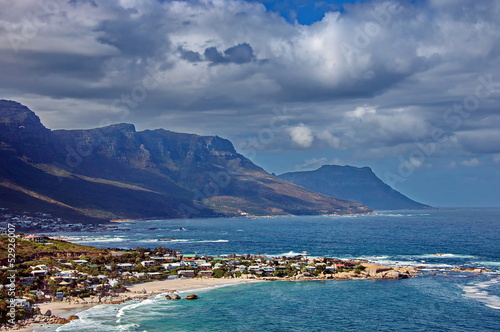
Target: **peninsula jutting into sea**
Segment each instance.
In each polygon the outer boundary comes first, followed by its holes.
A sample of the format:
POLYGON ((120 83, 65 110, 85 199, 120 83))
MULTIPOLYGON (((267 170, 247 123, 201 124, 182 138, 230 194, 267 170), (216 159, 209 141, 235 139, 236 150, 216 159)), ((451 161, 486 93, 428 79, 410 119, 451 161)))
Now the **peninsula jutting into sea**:
MULTIPOLYGON (((80 317, 74 313, 64 318, 57 316, 72 310, 83 310, 95 305, 111 304, 115 305, 134 300, 146 300, 154 295, 163 294, 166 300, 177 300, 182 298, 178 293, 187 290, 191 292, 209 287, 261 281, 299 281, 361 279, 402 279, 416 276, 423 267, 407 266, 394 267, 371 263, 365 259, 344 259, 308 256, 307 252, 292 256, 242 255, 224 255, 212 256, 197 254, 183 254, 179 251, 160 247, 152 249, 112 250, 73 244, 53 237, 26 235, 16 239, 16 263, 8 263, 7 270, 2 270, 0 278, 12 281, 3 288, 17 293, 15 312, 8 303, 2 302, 2 317, 12 317, 0 325, 2 331, 39 324, 65 324, 80 317), (16 279, 9 279, 14 270, 16 279)), ((445 268, 440 271, 469 271, 473 273, 492 272, 484 269, 445 268)), ((11 237, 4 236, 0 238, 3 248, 7 248, 11 237)), ((9 260, 7 251, 1 251, 0 261, 5 262, 9 260)), ((194 294, 184 297, 188 299, 199 299, 199 295, 194 294)))

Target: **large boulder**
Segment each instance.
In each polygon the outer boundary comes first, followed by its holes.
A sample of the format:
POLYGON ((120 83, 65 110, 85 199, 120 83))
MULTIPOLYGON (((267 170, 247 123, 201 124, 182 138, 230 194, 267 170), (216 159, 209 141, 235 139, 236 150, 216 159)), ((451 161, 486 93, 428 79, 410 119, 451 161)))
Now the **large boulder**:
POLYGON ((398 279, 402 278, 402 275, 397 271, 390 271, 385 274, 384 278, 389 279, 398 279))

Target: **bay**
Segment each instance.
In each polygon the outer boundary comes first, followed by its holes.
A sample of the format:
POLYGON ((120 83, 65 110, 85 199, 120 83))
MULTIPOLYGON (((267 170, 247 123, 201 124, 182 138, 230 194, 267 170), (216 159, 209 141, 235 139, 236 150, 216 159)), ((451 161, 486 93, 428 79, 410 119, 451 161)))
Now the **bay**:
POLYGON ((350 217, 311 216, 303 217, 167 220, 126 222, 119 225, 131 231, 67 234, 79 243, 103 247, 129 248, 162 246, 180 250, 184 253, 217 254, 247 254, 292 255, 305 251, 314 256, 319 256, 364 258, 385 264, 422 266, 428 269, 426 273, 407 280, 365 280, 286 282, 272 282, 234 286, 201 292, 199 301, 167 302, 161 296, 141 302, 93 308, 79 314, 82 319, 61 327, 59 331, 204 331, 223 330, 246 331, 356 331, 360 330, 397 331, 404 329, 420 331, 483 331, 500 330, 500 209, 452 209, 446 210, 383 212, 377 215, 350 217), (435 271, 439 267, 454 267, 490 268, 490 273, 451 272, 435 271))

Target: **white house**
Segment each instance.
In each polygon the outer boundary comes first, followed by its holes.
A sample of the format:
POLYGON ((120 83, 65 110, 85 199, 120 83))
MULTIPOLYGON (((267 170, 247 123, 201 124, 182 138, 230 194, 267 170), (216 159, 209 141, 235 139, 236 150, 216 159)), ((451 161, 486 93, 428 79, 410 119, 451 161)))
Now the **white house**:
POLYGON ((175 269, 185 265, 181 264, 182 263, 169 263, 167 264, 163 264, 166 268, 167 269, 175 269))
POLYGON ((144 267, 149 267, 155 265, 155 261, 149 260, 147 261, 143 261, 139 263, 144 267))
POLYGON ((261 267, 257 265, 253 265, 255 266, 249 266, 247 270, 249 271, 247 272, 256 272, 261 271, 261 267))
POLYGON ((117 286, 119 283, 117 279, 110 279, 109 278, 108 283, 111 287, 117 286))

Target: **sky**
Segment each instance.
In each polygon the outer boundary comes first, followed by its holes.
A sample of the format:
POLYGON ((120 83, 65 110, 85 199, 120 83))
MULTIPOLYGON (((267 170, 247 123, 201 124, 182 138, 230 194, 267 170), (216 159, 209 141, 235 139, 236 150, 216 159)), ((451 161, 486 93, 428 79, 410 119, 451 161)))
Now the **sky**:
POLYGON ((0 98, 18 101, 35 111, 49 129, 93 128, 114 123, 134 123, 138 130, 161 128, 182 132, 221 136, 231 140, 237 150, 268 171, 275 173, 316 169, 324 164, 368 166, 384 181, 415 200, 435 206, 500 206, 500 0, 335 1, 207 0, 182 1, 138 0, 0 0, 0 98))

